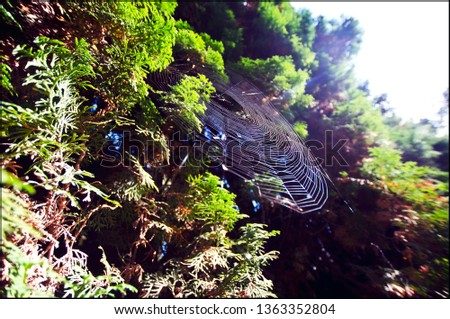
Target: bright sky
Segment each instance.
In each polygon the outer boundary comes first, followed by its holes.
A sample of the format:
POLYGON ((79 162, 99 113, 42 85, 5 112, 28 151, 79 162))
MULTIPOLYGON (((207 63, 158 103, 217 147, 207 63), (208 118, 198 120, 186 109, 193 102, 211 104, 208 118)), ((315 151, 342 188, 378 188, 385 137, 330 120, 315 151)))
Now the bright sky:
POLYGON ((388 98, 396 113, 406 120, 412 118, 415 122, 421 118, 435 118, 435 114, 444 103, 443 93, 449 86, 449 2, 406 2, 402 3, 374 2, 357 3, 339 2, 330 3, 320 2, 290 2, 296 8, 308 8, 315 16, 322 15, 329 19, 333 18, 337 19, 342 15, 353 17, 357 19, 364 32, 362 45, 355 62, 355 69, 358 80, 369 80, 369 88, 373 96, 384 93, 388 93, 388 98))

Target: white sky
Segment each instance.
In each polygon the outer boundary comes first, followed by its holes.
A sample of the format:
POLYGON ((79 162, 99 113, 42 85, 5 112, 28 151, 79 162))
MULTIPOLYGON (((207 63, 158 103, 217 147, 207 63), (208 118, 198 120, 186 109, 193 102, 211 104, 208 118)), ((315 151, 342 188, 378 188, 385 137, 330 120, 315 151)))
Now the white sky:
POLYGON ((360 50, 355 60, 355 69, 358 80, 369 80, 369 88, 372 95, 387 93, 391 106, 395 108, 395 112, 405 120, 412 119, 416 121, 422 118, 435 118, 435 114, 444 103, 443 93, 449 87, 449 2, 406 2, 402 3, 374 2, 359 3, 337 2, 333 3, 315 2, 290 2, 296 8, 308 8, 315 16, 322 15, 329 19, 333 18, 337 19, 342 15, 356 18, 364 31, 363 40, 360 50))

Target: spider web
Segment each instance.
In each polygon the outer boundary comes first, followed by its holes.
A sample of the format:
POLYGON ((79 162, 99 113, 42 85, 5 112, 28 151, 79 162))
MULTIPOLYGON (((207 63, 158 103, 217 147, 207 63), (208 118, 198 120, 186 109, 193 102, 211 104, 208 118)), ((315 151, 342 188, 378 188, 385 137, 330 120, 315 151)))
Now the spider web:
MULTIPOLYGON (((327 176, 303 141, 265 95, 252 83, 238 75, 232 74, 228 83, 213 76, 208 76, 217 90, 207 105, 206 113, 201 119, 203 126, 202 132, 195 134, 196 146, 201 152, 209 157, 212 161, 211 165, 220 166, 225 170, 249 182, 257 188, 261 197, 282 205, 300 213, 307 213, 320 210, 327 200, 328 196, 327 176)), ((154 77, 154 81, 158 88, 165 90, 191 71, 188 69, 180 72, 179 68, 170 68, 154 77)), ((182 117, 174 114, 174 119, 178 126, 187 130, 193 131, 182 117)))

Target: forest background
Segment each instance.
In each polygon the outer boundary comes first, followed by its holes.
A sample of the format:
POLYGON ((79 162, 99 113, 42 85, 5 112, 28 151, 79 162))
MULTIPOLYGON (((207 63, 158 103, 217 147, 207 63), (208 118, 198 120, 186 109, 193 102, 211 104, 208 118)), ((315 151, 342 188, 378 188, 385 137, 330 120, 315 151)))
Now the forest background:
POLYGON ((1 297, 280 297, 285 298, 448 297, 448 137, 436 134, 448 117, 448 89, 438 121, 403 122, 393 111, 386 96, 370 97, 369 84, 356 81, 352 63, 362 41, 362 31, 355 19, 327 20, 325 16, 314 19, 308 10, 295 11, 288 2, 118 2, 110 3, 46 2, 36 3, 8 1, 1 5, 1 117, 2 214, 1 297), (339 150, 346 163, 327 157, 324 149, 310 148, 323 163, 334 185, 327 203, 320 211, 302 214, 258 196, 255 186, 228 173, 189 161, 179 166, 179 149, 189 147, 189 141, 171 143, 179 125, 173 114, 199 132, 208 102, 217 98, 214 78, 225 80, 234 72, 254 83, 291 124, 301 139, 327 144, 326 131, 333 132, 333 141, 346 141, 339 150), (114 162, 114 168, 106 167, 105 161, 114 162))

